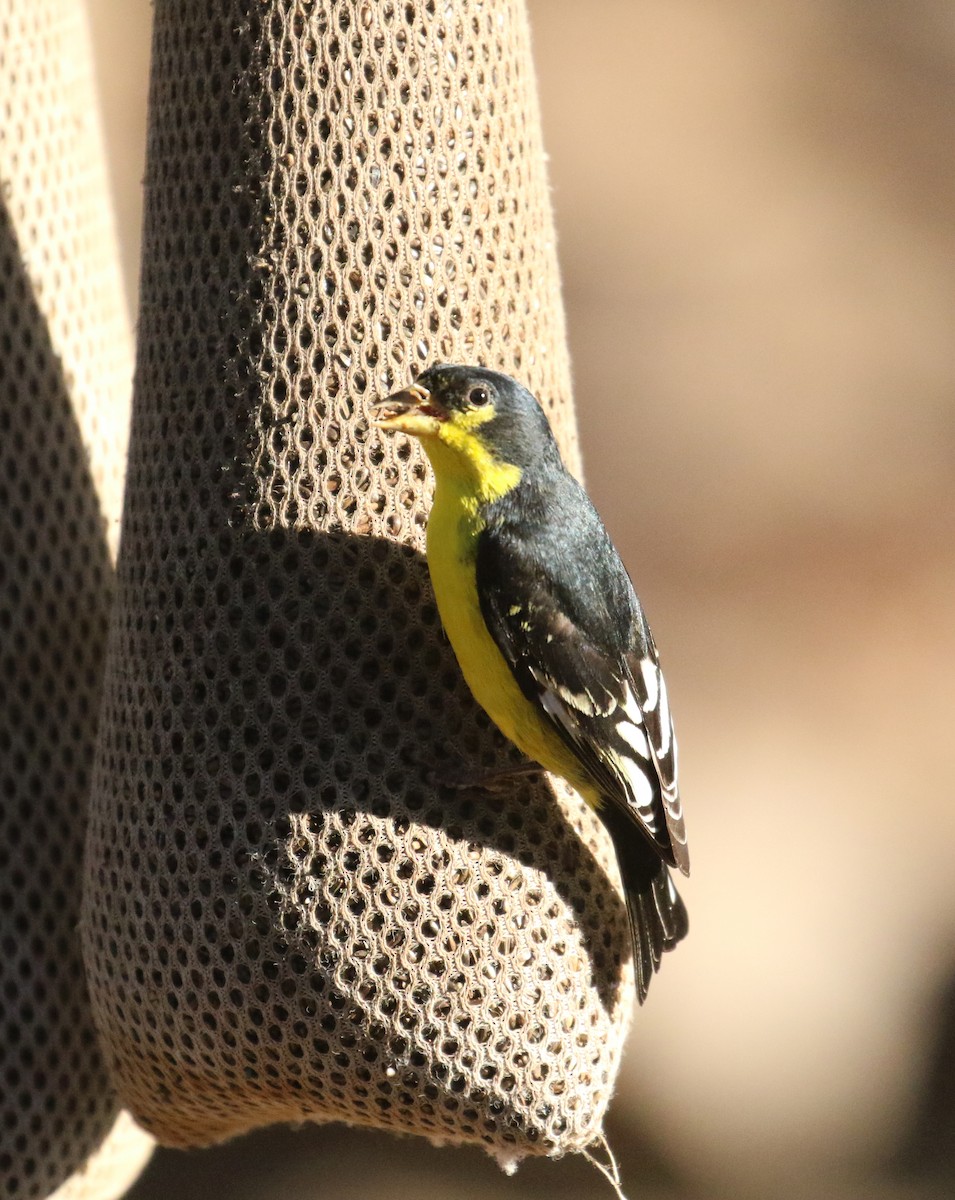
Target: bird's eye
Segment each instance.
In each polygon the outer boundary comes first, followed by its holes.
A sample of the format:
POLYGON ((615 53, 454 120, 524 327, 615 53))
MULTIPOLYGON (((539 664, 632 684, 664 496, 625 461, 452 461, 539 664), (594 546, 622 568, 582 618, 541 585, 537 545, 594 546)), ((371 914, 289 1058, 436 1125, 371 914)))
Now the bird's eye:
POLYGON ((468 398, 471 405, 476 407, 488 404, 490 400, 490 396, 488 390, 483 387, 476 387, 471 389, 468 398))

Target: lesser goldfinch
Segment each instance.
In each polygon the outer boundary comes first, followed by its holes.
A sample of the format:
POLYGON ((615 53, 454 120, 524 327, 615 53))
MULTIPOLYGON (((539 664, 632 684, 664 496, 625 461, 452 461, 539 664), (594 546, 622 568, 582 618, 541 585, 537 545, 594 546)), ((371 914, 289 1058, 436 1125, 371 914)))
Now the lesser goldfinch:
POLYGON ((509 376, 478 367, 438 364, 374 407, 377 426, 419 437, 433 466, 436 488, 427 530, 427 557, 439 614, 470 691, 502 733, 532 761, 565 780, 595 809, 612 838, 624 890, 632 937, 635 979, 641 1004, 664 951, 673 948, 688 932, 688 915, 667 868, 690 869, 677 776, 677 755, 665 685, 654 640, 629 576, 586 492, 565 467, 545 414, 532 394, 509 376))

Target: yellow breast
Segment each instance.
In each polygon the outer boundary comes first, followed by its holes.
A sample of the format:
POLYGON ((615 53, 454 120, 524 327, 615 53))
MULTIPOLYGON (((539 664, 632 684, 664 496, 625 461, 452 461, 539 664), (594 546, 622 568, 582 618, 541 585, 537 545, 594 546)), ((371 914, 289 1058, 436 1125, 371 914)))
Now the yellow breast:
POLYGON ((539 709, 523 695, 507 663, 487 629, 480 607, 476 583, 476 557, 478 538, 484 525, 473 497, 439 479, 434 505, 429 521, 427 543, 428 562, 439 614, 471 693, 505 736, 530 758, 584 790, 589 790, 580 775, 580 764, 557 735, 539 709))

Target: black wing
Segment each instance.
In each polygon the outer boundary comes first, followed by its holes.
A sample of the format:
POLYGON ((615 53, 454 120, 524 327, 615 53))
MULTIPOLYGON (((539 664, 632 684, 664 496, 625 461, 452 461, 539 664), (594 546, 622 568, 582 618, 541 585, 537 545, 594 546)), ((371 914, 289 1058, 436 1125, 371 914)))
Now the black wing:
POLYGON ((577 510, 574 534, 555 543, 552 533, 536 544, 525 526, 516 526, 513 535, 489 525, 480 536, 477 558, 477 586, 484 621, 526 697, 538 705, 576 756, 601 797, 641 830, 663 861, 689 874, 689 860, 677 778, 677 755, 666 689, 655 645, 629 579, 596 513, 581 530, 581 510, 577 510))

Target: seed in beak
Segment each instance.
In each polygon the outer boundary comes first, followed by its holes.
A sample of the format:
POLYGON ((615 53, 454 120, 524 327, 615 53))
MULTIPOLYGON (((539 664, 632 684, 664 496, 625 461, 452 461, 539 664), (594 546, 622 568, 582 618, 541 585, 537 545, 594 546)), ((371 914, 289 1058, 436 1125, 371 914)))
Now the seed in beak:
POLYGON ((413 413, 428 416, 441 420, 445 419, 446 415, 441 409, 431 404, 431 394, 423 385, 415 383, 376 403, 371 407, 375 424, 382 426, 395 419, 413 413))

